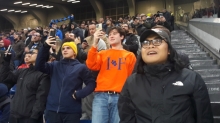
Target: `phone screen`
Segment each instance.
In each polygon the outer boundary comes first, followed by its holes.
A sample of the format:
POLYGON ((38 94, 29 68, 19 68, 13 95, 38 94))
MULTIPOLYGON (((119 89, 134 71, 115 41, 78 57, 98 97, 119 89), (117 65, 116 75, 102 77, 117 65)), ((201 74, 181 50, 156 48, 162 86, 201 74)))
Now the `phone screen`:
POLYGON ((96 26, 96 30, 102 30, 102 24, 97 24, 96 26))
POLYGON ((12 51, 12 47, 13 46, 9 45, 7 51, 10 52, 12 51))
POLYGON ((56 37, 56 32, 55 34, 56 31, 55 30, 51 30, 50 32, 50 36, 55 37, 56 37))

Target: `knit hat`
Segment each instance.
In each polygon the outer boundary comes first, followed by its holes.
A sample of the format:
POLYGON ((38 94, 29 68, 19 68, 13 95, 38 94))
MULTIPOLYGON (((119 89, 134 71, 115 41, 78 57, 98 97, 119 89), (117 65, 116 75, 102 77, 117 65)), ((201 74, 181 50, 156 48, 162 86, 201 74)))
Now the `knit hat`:
POLYGON ((77 56, 77 51, 78 53, 77 48, 77 47, 75 43, 73 42, 66 42, 62 45, 62 49, 64 46, 68 46, 72 48, 72 49, 76 54, 77 56))
POLYGON ((11 44, 10 40, 6 39, 3 39, 5 49, 6 47, 7 49, 10 44, 11 46, 11 44))

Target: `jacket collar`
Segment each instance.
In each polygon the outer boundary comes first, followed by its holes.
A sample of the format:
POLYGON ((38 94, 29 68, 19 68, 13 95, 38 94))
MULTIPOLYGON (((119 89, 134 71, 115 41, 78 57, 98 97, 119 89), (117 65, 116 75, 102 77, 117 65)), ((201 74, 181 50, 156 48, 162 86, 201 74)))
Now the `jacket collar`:
POLYGON ((67 63, 73 65, 81 63, 76 59, 63 59, 62 58, 61 63, 67 63))
POLYGON ((171 72, 172 71, 174 66, 170 63, 166 63, 164 64, 150 65, 146 65, 145 63, 144 68, 144 73, 147 74, 154 76, 163 76, 171 72))

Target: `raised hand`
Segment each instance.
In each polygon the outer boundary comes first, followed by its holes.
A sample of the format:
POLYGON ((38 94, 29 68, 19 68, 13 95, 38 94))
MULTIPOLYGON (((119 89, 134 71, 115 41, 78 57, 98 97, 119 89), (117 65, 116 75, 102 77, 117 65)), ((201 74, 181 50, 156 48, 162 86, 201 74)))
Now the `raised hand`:
POLYGON ((54 47, 55 47, 56 40, 57 39, 51 36, 50 35, 46 41, 45 41, 49 46, 54 47))

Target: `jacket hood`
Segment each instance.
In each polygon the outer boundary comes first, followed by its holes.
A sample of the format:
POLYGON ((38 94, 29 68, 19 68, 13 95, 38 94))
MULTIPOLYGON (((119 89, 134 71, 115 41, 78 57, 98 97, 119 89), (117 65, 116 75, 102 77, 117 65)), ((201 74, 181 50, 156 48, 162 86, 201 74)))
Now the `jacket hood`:
POLYGON ((80 64, 80 62, 76 59, 63 59, 62 58, 61 63, 73 65, 80 64))

